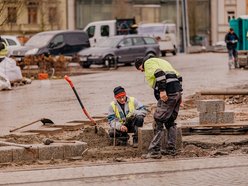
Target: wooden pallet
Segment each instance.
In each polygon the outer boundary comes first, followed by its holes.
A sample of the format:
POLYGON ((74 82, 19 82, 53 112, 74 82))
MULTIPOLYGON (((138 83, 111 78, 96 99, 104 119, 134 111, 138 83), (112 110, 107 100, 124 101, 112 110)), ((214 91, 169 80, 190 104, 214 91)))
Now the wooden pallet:
POLYGON ((248 122, 247 122, 243 124, 218 124, 200 125, 193 125, 181 126, 183 136, 184 135, 192 135, 196 134, 201 135, 230 135, 247 134, 248 132, 248 122))

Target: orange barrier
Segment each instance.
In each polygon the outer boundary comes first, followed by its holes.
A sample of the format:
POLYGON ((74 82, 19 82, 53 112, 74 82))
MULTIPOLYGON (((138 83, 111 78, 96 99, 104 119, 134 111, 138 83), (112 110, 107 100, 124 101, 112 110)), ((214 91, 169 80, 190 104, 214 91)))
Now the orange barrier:
POLYGON ((46 73, 38 73, 38 78, 39 80, 43 80, 48 79, 48 74, 46 73))

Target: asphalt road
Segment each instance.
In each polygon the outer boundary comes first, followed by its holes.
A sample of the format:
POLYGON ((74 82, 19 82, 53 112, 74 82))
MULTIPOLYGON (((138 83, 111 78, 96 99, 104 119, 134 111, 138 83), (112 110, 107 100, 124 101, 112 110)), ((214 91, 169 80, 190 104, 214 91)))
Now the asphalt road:
MULTIPOLYGON (((7 134, 9 130, 31 122, 43 117, 51 119, 56 123, 64 123, 73 120, 79 120, 85 117, 73 92, 65 80, 36 80, 31 83, 33 84, 13 88, 11 91, 0 91, 0 118, 1 128, 0 135, 7 134)), ((86 108, 91 115, 102 115, 107 112, 108 107, 113 98, 113 90, 115 86, 123 86, 126 90, 128 95, 131 95, 137 98, 145 104, 154 103, 153 90, 145 83, 144 74, 136 70, 134 66, 130 67, 121 67, 116 70, 104 71, 100 73, 85 75, 71 77, 78 92, 86 108)), ((180 54, 176 56, 169 56, 165 58, 180 72, 183 77, 184 97, 193 94, 197 91, 208 89, 220 89, 246 84, 248 79, 248 71, 240 69, 236 70, 228 70, 227 59, 227 54, 219 53, 204 53, 202 54, 180 54)))

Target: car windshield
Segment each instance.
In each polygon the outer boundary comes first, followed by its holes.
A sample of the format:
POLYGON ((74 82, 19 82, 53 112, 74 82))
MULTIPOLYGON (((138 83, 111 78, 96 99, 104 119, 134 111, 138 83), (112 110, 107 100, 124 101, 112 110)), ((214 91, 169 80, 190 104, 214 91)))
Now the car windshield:
POLYGON ((122 38, 107 38, 109 39, 105 39, 96 46, 101 47, 110 47, 111 48, 116 47, 116 46, 119 42, 121 39, 122 38))
POLYGON ((147 34, 160 33, 164 33, 164 26, 146 26, 142 27, 143 26, 139 27, 138 28, 138 33, 141 34, 147 34))
POLYGON ((31 37, 25 45, 25 46, 29 46, 42 47, 46 45, 51 39, 51 38, 55 35, 51 33, 48 33, 44 34, 38 34, 31 37))

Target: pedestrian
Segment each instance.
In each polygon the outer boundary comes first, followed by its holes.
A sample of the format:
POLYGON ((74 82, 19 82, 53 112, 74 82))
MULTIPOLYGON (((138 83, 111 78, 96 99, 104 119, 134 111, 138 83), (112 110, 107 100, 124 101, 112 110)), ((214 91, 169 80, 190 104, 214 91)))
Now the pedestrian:
POLYGON ((234 66, 235 68, 239 68, 238 60, 237 60, 238 55, 237 51, 236 47, 237 49, 237 44, 239 40, 238 36, 236 34, 233 29, 234 28, 230 28, 228 33, 226 34, 225 38, 226 46, 228 51, 229 59, 229 69, 231 69, 233 62, 234 60, 234 66))
POLYGON ((154 115, 154 119, 156 124, 154 132, 155 133, 153 138, 149 145, 148 152, 143 158, 161 158, 161 154, 167 154, 176 155, 176 140, 177 130, 175 121, 178 115, 180 105, 182 98, 181 99, 182 91, 182 78, 177 71, 173 68, 171 64, 165 60, 153 57, 149 58, 140 58, 136 60, 135 65, 137 69, 145 73, 146 79, 150 87, 154 88, 154 95, 157 100, 157 106, 154 115), (166 127, 167 131, 167 145, 165 150, 161 151, 161 144, 162 134, 164 126, 166 127))
POLYGON ((109 135, 112 140, 115 140, 117 146, 118 145, 127 145, 127 140, 128 142, 129 137, 128 133, 134 133, 133 136, 133 147, 136 148, 138 147, 138 128, 143 126, 144 121, 144 117, 145 117, 147 112, 143 104, 136 99, 137 98, 127 96, 124 88, 120 86, 119 86, 113 89, 115 100, 110 103, 108 114, 108 121, 110 125, 109 135))

